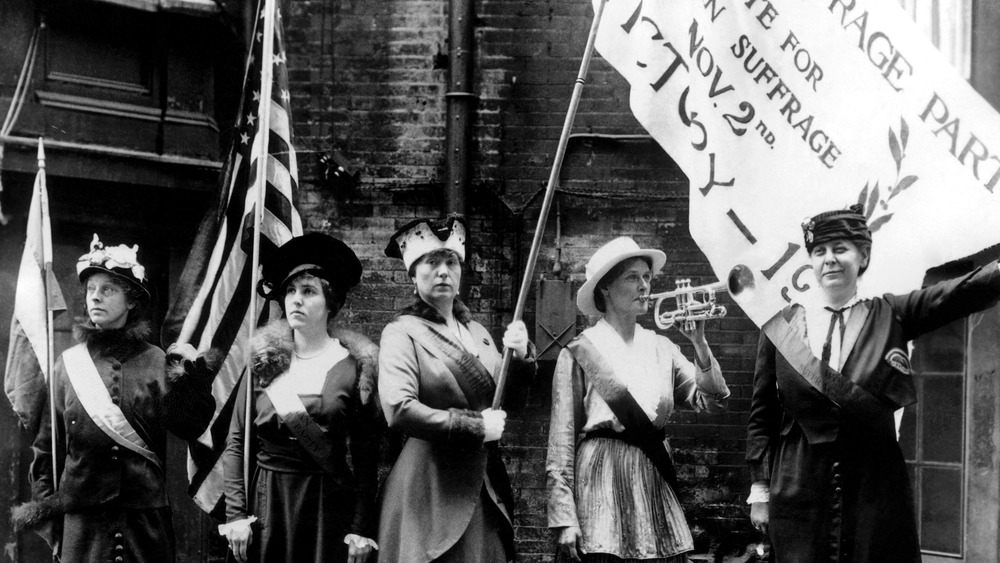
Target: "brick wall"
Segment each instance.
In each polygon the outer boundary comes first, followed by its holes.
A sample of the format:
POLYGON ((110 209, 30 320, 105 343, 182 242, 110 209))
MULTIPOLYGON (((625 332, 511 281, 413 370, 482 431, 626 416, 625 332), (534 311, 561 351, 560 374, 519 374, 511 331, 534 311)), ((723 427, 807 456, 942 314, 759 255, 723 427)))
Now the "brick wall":
MULTIPOLYGON (((445 93, 447 57, 447 1, 415 0, 364 2, 353 0, 285 0, 285 18, 296 142, 300 160, 301 210, 307 230, 322 230, 343 238, 356 250, 366 267, 362 285, 351 295, 342 320, 375 338, 394 313, 412 298, 412 285, 399 263, 382 255, 387 238, 400 224, 418 216, 440 214, 443 205, 445 93), (355 187, 325 186, 317 172, 318 158, 337 149, 361 174, 355 187)), ((477 317, 498 337, 512 313, 550 168, 592 15, 589 1, 485 1, 477 2, 475 92, 479 97, 474 119, 470 196, 471 253, 463 282, 463 295, 477 317)), ((656 292, 673 288, 674 277, 691 277, 696 285, 716 281, 707 261, 688 234, 687 181, 661 149, 648 140, 627 109, 628 87, 612 68, 595 55, 568 150, 557 201, 561 219, 561 275, 580 285, 585 261, 603 243, 620 234, 634 237, 641 245, 663 249, 669 258, 666 273, 653 282, 656 292)), ((733 390, 729 412, 717 416, 678 412, 671 427, 686 513, 695 530, 704 530, 698 549, 718 551, 718 542, 746 545, 749 527, 741 499, 747 488, 742 456, 757 330, 725 296, 730 317, 710 324, 706 334, 733 390)), ((517 499, 519 551, 524 561, 551 561, 552 543, 545 525, 544 465, 552 366, 547 364, 527 394, 526 406, 513 410, 508 424, 506 456, 517 499)), ((536 274, 554 277, 556 218, 550 218, 536 274)), ((530 330, 534 325, 534 296, 528 299, 526 318, 530 330)), ((692 355, 685 339, 675 330, 667 335, 692 355)), ((587 327, 587 318, 578 317, 578 330, 587 327)))

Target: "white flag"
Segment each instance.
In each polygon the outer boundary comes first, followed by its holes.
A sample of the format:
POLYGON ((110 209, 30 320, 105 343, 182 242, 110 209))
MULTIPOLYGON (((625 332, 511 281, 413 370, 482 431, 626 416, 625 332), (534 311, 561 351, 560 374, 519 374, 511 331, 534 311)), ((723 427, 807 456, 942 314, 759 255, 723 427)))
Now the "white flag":
POLYGON ((739 263, 750 267, 758 282, 757 296, 742 306, 752 320, 761 325, 790 299, 816 286, 803 245, 801 222, 816 213, 863 202, 874 237, 871 266, 863 278, 867 292, 905 292, 919 287, 926 269, 977 252, 1000 241, 1000 116, 944 59, 895 2, 868 0, 726 1, 615 0, 606 4, 596 48, 631 84, 630 107, 641 123, 690 178, 690 232, 722 280, 739 263))

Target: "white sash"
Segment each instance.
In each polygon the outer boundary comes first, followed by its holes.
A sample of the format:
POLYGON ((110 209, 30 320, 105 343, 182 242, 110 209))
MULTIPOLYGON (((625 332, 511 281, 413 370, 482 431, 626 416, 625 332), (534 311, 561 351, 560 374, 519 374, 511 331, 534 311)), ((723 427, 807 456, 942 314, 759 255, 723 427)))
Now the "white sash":
POLYGON ((304 404, 299 396, 288 385, 281 385, 277 379, 263 390, 270 400, 281 421, 298 440, 303 449, 327 472, 333 472, 336 467, 333 461, 333 446, 329 437, 309 415, 304 404))
POLYGON ((64 352, 64 363, 69 380, 81 404, 94 422, 102 431, 120 445, 144 457, 162 469, 162 463, 156 454, 152 452, 125 417, 119 406, 113 403, 105 385, 87 349, 85 344, 77 344, 64 352))

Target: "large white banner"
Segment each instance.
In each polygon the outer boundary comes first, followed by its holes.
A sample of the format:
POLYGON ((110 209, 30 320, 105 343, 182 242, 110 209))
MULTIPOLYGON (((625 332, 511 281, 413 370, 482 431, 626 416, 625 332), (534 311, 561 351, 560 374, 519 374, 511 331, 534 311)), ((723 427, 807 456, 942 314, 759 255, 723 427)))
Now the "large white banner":
POLYGON ((871 267, 862 279, 868 292, 900 292, 919 288, 926 269, 1000 243, 1000 117, 941 56, 893 0, 608 0, 600 28, 596 49, 631 83, 630 109, 690 178, 690 232, 722 280, 737 263, 751 267, 759 286, 755 299, 740 305, 759 326, 791 299, 816 287, 803 244, 801 224, 809 215, 863 202, 874 239, 871 267))

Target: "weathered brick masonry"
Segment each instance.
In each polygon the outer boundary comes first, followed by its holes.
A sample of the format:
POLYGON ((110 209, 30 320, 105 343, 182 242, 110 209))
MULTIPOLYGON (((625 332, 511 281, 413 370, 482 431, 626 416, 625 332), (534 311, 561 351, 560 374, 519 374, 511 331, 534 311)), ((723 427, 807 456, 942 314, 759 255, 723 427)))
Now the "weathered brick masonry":
MULTIPOLYGON (((447 61, 447 1, 285 0, 285 17, 296 141, 300 159, 301 211, 308 230, 322 230, 345 239, 360 255, 366 269, 362 284, 351 296, 342 320, 375 338, 398 309, 412 298, 412 285, 399 264, 382 256, 385 241, 397 226, 416 216, 441 214, 445 154, 445 77, 447 61), (337 149, 360 171, 360 181, 353 189, 323 184, 318 173, 318 158, 337 149)), ((470 203, 472 251, 463 283, 465 298, 477 317, 498 336, 512 314, 539 208, 593 12, 587 0, 531 1, 486 0, 476 3, 474 92, 479 98, 474 117, 470 203)), ((587 257, 613 236, 628 235, 668 253, 668 267, 655 283, 656 291, 671 289, 674 277, 691 277, 697 285, 715 280, 707 261, 688 235, 687 181, 629 114, 627 83, 595 55, 568 150, 557 201, 561 213, 562 271, 579 285, 587 257)), ((729 411, 717 416, 676 413, 671 431, 683 487, 681 497, 692 526, 705 530, 703 551, 709 540, 745 544, 749 527, 742 498, 748 488, 742 458, 757 330, 726 297, 730 317, 709 324, 707 336, 733 390, 729 411)), ((517 537, 523 561, 551 561, 552 543, 545 525, 544 465, 551 377, 549 364, 529 391, 526 407, 512 412, 505 440, 506 456, 518 499, 517 537)), ((550 218, 537 274, 552 276, 556 220, 550 218)), ((534 326, 534 298, 530 298, 525 321, 534 326)), ((687 342, 675 331, 668 335, 678 343, 687 342)), ((588 319, 580 317, 577 328, 586 328, 588 319)))

